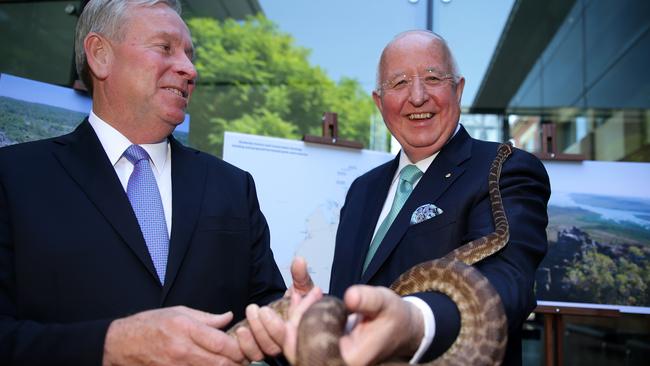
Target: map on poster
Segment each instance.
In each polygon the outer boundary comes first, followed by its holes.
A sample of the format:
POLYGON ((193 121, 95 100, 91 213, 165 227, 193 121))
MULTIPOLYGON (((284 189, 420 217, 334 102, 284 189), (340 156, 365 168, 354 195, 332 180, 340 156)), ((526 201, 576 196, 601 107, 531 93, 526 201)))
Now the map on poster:
POLYGON ((223 159, 251 173, 255 181, 261 208, 267 219, 271 232, 271 243, 275 258, 287 285, 291 285, 290 265, 294 255, 306 258, 313 281, 326 292, 329 286, 330 268, 333 258, 336 230, 338 225, 339 213, 350 185, 356 177, 381 164, 392 159, 394 155, 388 153, 315 144, 293 140, 226 132, 224 139, 223 159))

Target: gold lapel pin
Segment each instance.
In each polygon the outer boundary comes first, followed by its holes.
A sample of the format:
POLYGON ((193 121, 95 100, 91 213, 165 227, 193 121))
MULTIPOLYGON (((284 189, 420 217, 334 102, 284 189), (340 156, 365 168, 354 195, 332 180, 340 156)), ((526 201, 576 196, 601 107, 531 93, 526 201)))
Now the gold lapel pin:
POLYGON ((445 176, 445 178, 447 178, 451 177, 451 173, 447 173, 445 176))

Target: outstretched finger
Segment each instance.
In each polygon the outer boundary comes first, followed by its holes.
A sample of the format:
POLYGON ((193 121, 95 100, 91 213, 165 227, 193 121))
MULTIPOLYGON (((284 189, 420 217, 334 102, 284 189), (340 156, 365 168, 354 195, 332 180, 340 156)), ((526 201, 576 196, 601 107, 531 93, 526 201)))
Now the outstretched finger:
POLYGON ((295 257, 291 265, 292 285, 287 291, 286 295, 291 295, 291 293, 296 292, 302 296, 306 295, 314 286, 313 280, 309 274, 308 269, 307 263, 305 259, 301 257, 295 257))
POLYGON ((175 310, 198 321, 211 327, 218 328, 222 328, 229 324, 232 320, 234 314, 230 311, 222 314, 217 314, 206 312, 199 310, 183 306, 178 306, 173 308, 175 310))
POLYGON ((234 338, 221 331, 199 323, 195 323, 197 326, 190 328, 190 336, 193 341, 202 348, 213 354, 223 356, 237 363, 241 363, 245 361, 244 354, 242 353, 238 343, 234 338))

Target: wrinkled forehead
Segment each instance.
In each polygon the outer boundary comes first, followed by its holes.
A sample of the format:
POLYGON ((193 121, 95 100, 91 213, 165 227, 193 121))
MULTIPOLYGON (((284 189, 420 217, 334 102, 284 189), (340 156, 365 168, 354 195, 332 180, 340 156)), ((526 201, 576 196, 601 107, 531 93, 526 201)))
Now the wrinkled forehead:
POLYGON ((382 54, 382 58, 380 64, 380 72, 383 77, 388 77, 400 74, 408 74, 415 75, 424 70, 433 69, 443 73, 452 73, 451 66, 448 54, 442 42, 438 39, 430 35, 425 35, 417 34, 411 34, 395 40, 388 45, 382 54))

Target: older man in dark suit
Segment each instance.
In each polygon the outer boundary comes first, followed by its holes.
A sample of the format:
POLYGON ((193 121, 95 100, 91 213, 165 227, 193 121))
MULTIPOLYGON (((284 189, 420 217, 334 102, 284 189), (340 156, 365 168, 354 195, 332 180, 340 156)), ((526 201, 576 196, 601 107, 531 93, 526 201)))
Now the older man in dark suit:
MULTIPOLYGON (((460 327, 458 307, 445 295, 435 292, 418 293, 404 301, 391 292, 377 287, 351 286, 357 284, 388 286, 404 271, 421 262, 442 257, 463 244, 494 231, 487 184, 488 171, 497 151, 497 144, 473 139, 459 123, 461 97, 465 81, 459 74, 452 55, 444 40, 436 34, 424 31, 410 31, 399 35, 384 48, 379 65, 377 90, 372 94, 388 128, 401 145, 402 151, 393 161, 376 168, 360 177, 352 184, 341 212, 329 293, 344 297, 349 310, 363 314, 363 320, 341 342, 343 356, 350 365, 372 363, 394 355, 425 361, 437 357, 454 342, 460 327), (413 190, 404 196, 402 184, 413 190)), ((550 193, 548 177, 540 161, 527 152, 516 149, 503 166, 500 184, 503 202, 510 226, 510 241, 504 249, 475 265, 497 290, 505 309, 510 329, 504 364, 521 364, 521 325, 536 304, 533 292, 534 273, 546 250, 547 203, 550 193)))
MULTIPOLYGON (((94 97, 92 111, 73 133, 59 137, 0 149, 0 365, 135 365, 139 364, 180 365, 208 364, 239 365, 249 356, 235 339, 218 330, 234 319, 243 318, 246 304, 267 302, 282 296, 286 289, 269 246, 269 229, 259 206, 251 175, 216 158, 181 145, 170 134, 183 120, 196 78, 190 32, 180 17, 180 6, 176 0, 90 0, 80 18, 76 33, 77 70, 94 97)), ((305 268, 298 267, 297 275, 306 277, 305 268)), ((249 334, 243 334, 243 341, 253 341, 249 334)))

